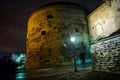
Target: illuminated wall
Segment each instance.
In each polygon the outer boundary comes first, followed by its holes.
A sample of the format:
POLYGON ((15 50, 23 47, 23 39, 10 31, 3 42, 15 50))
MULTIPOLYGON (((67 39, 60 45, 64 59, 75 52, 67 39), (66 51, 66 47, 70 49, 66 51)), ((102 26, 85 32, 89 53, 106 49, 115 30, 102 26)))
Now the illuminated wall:
POLYGON ((91 13, 90 13, 88 17, 90 37, 91 47, 92 58, 93 62, 92 69, 94 71, 102 71, 109 72, 113 72, 117 73, 116 72, 120 73, 120 9, 119 11, 120 5, 120 1, 118 0, 105 0, 106 3, 104 3, 99 7, 91 13))
POLYGON ((115 21, 115 26, 117 30, 120 29, 120 0, 105 0, 105 2, 109 5, 110 5, 111 8, 113 12, 114 17, 113 17, 115 21))
POLYGON ((105 3, 103 4, 91 13, 89 14, 88 19, 89 24, 90 38, 91 42, 93 42, 98 39, 101 38, 107 37, 111 34, 117 30, 115 26, 115 21, 112 9, 111 10, 111 6, 105 3))
POLYGON ((84 11, 80 6, 73 4, 55 4, 57 5, 52 5, 43 7, 33 12, 28 21, 27 39, 26 46, 27 44, 26 53, 27 60, 26 64, 26 68, 29 69, 43 68, 54 67, 59 66, 66 62, 73 62, 73 52, 77 53, 76 54, 77 58, 79 59, 81 51, 87 54, 89 53, 89 43, 87 26, 86 15, 84 11), (75 37, 76 40, 73 47, 73 45, 73 44, 70 40, 71 37, 75 37), (85 48, 82 47, 82 43, 85 44, 85 48), (73 49, 74 47, 74 51, 73 51, 73 49))

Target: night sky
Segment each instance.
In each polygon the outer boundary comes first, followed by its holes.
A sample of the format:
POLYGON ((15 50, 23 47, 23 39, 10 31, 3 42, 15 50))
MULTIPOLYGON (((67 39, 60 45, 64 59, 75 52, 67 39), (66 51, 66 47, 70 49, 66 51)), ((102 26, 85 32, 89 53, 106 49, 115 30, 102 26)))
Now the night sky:
POLYGON ((92 11, 96 8, 101 4, 104 2, 101 0, 0 0, 0 56, 7 55, 13 53, 17 51, 25 51, 26 47, 26 40, 25 42, 26 38, 27 28, 27 23, 29 16, 31 13, 33 11, 37 9, 46 4, 54 2, 64 1, 69 2, 73 2, 85 7, 90 13, 92 11))

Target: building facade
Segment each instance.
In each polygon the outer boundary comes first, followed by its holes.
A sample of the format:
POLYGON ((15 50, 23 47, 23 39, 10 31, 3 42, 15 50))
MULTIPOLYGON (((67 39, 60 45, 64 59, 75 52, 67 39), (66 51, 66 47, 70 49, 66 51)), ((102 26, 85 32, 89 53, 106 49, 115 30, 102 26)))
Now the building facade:
POLYGON ((120 6, 120 1, 118 0, 105 0, 106 3, 104 3, 99 7, 91 13, 88 16, 89 27, 90 35, 91 50, 92 56, 92 60, 93 64, 92 69, 94 71, 98 71, 115 72, 119 72, 120 74, 120 14, 119 10, 120 6))
POLYGON ((89 49, 89 44, 87 20, 87 15, 84 10, 79 6, 75 4, 61 3, 57 3, 59 4, 54 4, 42 7, 39 9, 33 12, 32 14, 29 18, 28 23, 27 40, 26 45, 27 45, 26 52, 27 61, 26 66, 27 69, 32 69, 43 68, 54 67, 66 64, 72 64, 73 62, 73 55, 75 52, 75 58, 79 60, 80 58, 80 54, 82 53, 86 54, 86 57, 90 57, 87 55, 90 54, 89 49), (75 38, 75 42, 71 42, 71 37, 73 37, 75 38))
POLYGON ((76 60, 79 60, 80 58, 81 53, 85 53, 85 57, 89 59, 90 53, 90 47, 88 46, 91 46, 92 66, 92 70, 95 71, 117 72, 120 72, 120 1, 118 0, 104 0, 105 2, 95 10, 88 15, 85 12, 80 6, 73 4, 65 4, 67 3, 61 4, 57 4, 46 6, 43 7, 33 12, 29 19, 28 23, 27 42, 26 55, 27 59, 26 68, 29 69, 45 68, 52 67, 60 66, 67 63, 73 63, 74 56, 73 56, 75 52, 75 56, 76 60), (75 42, 70 41, 71 37, 75 37, 75 42))

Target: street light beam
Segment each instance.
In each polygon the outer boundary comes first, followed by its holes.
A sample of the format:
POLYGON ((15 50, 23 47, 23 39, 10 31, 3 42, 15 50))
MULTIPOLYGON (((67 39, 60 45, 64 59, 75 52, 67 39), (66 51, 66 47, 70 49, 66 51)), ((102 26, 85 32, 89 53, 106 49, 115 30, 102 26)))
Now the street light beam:
POLYGON ((73 37, 71 37, 71 42, 75 42, 75 38, 73 37))

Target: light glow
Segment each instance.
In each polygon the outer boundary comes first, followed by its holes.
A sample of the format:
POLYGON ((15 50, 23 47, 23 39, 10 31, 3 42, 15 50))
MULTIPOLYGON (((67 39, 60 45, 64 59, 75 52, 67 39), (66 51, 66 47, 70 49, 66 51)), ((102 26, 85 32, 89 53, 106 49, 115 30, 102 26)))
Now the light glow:
POLYGON ((71 37, 71 42, 75 42, 75 38, 73 37, 71 37))

